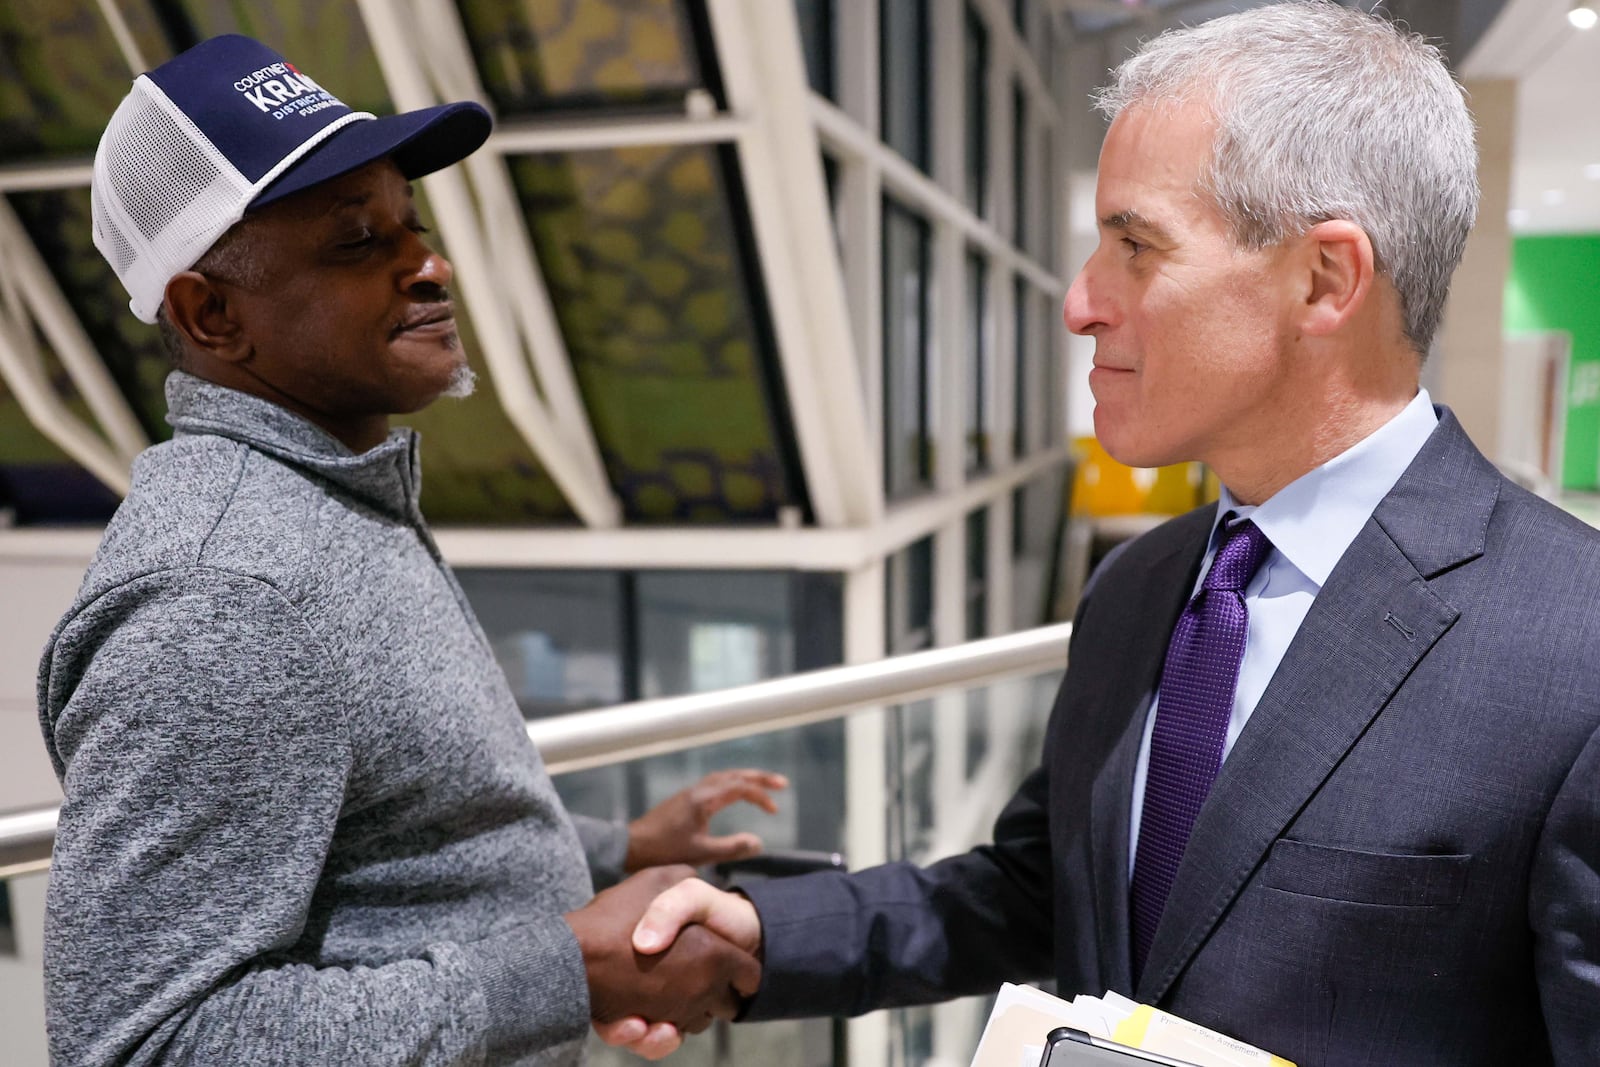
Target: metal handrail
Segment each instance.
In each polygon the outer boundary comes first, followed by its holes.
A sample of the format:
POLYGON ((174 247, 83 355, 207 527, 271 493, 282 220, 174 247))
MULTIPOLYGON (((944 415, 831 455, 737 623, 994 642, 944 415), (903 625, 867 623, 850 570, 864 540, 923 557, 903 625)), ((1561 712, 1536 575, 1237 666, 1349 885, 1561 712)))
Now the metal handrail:
MULTIPOLYGON (((642 701, 529 722, 527 731, 553 775, 844 717, 865 709, 909 702, 946 690, 972 687, 1003 678, 1064 668, 1071 623, 1065 623, 859 664, 814 671, 714 692, 642 701)), ((47 807, 0 814, 0 879, 48 868, 59 808, 47 807)))

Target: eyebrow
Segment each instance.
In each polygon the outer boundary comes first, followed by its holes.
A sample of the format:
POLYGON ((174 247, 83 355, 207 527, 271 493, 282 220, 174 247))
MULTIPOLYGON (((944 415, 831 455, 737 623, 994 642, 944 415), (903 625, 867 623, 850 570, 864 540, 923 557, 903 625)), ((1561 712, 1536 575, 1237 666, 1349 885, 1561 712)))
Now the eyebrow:
MULTIPOLYGON (((373 192, 356 193, 335 200, 327 207, 326 214, 332 214, 344 210, 363 206, 372 200, 373 192)), ((408 182, 404 188, 408 198, 414 199, 414 186, 408 182)))
POLYGON ((1108 229, 1139 232, 1151 237, 1160 242, 1167 243, 1172 240, 1168 231, 1157 222, 1143 215, 1134 209, 1125 209, 1104 216, 1099 220, 1101 226, 1108 229))

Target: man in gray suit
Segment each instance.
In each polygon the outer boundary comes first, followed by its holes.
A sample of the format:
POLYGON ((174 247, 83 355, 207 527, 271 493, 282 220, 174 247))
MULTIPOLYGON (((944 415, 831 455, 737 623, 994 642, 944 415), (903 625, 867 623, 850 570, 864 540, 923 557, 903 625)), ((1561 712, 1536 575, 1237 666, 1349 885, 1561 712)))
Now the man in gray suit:
MULTIPOLYGON (((750 887, 743 898, 688 881, 658 898, 635 932, 635 947, 658 951, 684 922, 701 921, 764 956, 764 978, 745 1018, 848 1013, 992 990, 1000 981, 1055 977, 1063 994, 1116 989, 1294 1060, 1300 1065, 1600 1064, 1600 534, 1504 480, 1418 382, 1476 207, 1476 151, 1464 99, 1435 49, 1378 18, 1318 1, 1255 9, 1156 39, 1123 65, 1098 101, 1112 121, 1101 155, 1096 204, 1101 242, 1066 296, 1067 325, 1095 339, 1095 431, 1113 457, 1136 466, 1203 460, 1223 482, 1222 502, 1164 524, 1104 564, 1082 606, 1041 762, 996 824, 994 843, 923 869, 903 864, 750 887)), ((677 1040, 670 1028, 627 1019, 606 1035, 653 1055, 677 1040)))

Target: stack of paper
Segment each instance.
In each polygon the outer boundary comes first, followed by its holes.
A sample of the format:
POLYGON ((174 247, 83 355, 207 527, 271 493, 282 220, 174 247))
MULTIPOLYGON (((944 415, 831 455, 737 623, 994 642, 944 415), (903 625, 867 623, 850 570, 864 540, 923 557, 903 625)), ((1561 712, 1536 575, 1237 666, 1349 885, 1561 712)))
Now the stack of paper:
POLYGON ((1177 1062, 1198 1067, 1295 1067, 1291 1062, 1147 1005, 1141 1005, 1110 991, 1100 997, 1080 995, 1069 1002, 1031 987, 1007 984, 1001 988, 971 1067, 1038 1067, 1049 1032, 1063 1026, 1080 1032, 1105 1049, 1121 1049, 1130 1055, 1130 1067, 1141 1059, 1140 1052, 1153 1054, 1157 1062, 1177 1062))

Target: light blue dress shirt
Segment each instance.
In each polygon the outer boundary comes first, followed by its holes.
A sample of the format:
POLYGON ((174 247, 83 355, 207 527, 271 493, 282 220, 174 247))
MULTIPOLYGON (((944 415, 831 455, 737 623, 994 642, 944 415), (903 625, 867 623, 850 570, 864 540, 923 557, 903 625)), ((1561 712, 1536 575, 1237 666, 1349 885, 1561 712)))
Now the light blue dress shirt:
MULTIPOLYGON (((1217 550, 1217 526, 1228 511, 1254 521, 1274 546, 1245 590, 1248 632, 1223 751, 1225 761, 1328 576, 1377 507, 1418 454, 1438 422, 1426 389, 1419 394, 1388 423, 1338 456, 1290 483, 1258 507, 1238 504, 1225 487, 1221 490, 1211 541, 1193 590, 1197 593, 1217 550)), ((1151 742, 1160 692, 1149 709, 1134 776, 1130 825, 1129 874, 1131 879, 1141 822, 1151 742)))

